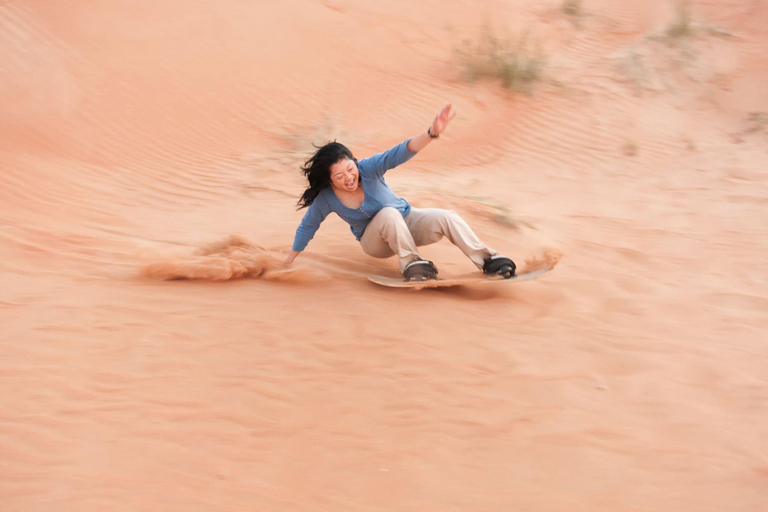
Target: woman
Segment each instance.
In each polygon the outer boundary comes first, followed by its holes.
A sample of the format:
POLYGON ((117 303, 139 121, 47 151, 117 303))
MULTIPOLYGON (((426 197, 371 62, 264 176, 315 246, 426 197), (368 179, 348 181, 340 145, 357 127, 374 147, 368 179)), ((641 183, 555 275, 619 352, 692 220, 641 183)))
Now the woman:
POLYGON ((352 232, 360 243, 364 252, 374 257, 384 258, 397 254, 405 281, 435 279, 438 273, 434 263, 420 257, 417 247, 437 242, 444 236, 464 252, 485 274, 501 274, 508 278, 513 276, 516 268, 511 259, 501 256, 481 242, 464 220, 456 212, 440 209, 413 209, 406 200, 395 195, 384 180, 385 172, 407 161, 443 132, 456 114, 449 103, 438 114, 426 132, 405 141, 389 150, 358 161, 346 147, 336 142, 329 143, 321 147, 306 161, 302 170, 310 183, 298 203, 301 208, 307 207, 307 211, 297 229, 292 249, 285 263, 290 265, 305 248, 327 215, 333 211, 350 225, 352 232))

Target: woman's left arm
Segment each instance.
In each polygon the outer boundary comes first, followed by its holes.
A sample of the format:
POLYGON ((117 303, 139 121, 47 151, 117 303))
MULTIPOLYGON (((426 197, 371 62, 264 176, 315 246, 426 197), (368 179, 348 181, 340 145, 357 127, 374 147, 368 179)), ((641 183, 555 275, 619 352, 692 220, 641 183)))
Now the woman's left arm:
POLYGON ((446 128, 449 123, 456 115, 456 111, 452 109, 452 105, 449 103, 438 113, 429 129, 425 132, 415 137, 411 138, 407 145, 407 149, 415 154, 425 147, 433 139, 438 137, 446 128))

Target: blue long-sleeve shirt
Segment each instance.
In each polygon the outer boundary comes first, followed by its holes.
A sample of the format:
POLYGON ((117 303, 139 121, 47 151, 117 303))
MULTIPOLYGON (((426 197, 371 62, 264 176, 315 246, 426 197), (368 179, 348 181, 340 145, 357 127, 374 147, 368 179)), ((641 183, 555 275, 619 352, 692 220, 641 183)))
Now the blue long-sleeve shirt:
POLYGON ((395 195, 383 178, 386 171, 410 160, 416 153, 407 149, 408 139, 386 151, 358 161, 360 183, 365 193, 365 198, 361 206, 356 209, 349 208, 343 205, 334 192, 331 186, 322 189, 314 201, 308 208, 296 232, 292 249, 298 252, 303 251, 329 213, 334 212, 350 225, 351 230, 358 241, 361 237, 370 221, 384 207, 395 207, 404 217, 410 210, 410 205, 406 200, 395 195))

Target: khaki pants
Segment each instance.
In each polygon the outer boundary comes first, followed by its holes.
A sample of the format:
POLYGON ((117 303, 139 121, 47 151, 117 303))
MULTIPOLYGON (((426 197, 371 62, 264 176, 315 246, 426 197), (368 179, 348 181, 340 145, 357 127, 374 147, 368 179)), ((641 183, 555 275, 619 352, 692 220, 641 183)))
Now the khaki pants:
POLYGON ((486 258, 497 253, 481 242, 464 220, 454 211, 433 208, 425 209, 412 208, 404 218, 396 208, 387 207, 379 211, 370 222, 360 240, 361 246, 366 254, 379 258, 385 258, 396 254, 399 258, 399 264, 401 271, 412 261, 420 257, 417 247, 434 243, 445 237, 471 259, 476 266, 481 269, 486 258))

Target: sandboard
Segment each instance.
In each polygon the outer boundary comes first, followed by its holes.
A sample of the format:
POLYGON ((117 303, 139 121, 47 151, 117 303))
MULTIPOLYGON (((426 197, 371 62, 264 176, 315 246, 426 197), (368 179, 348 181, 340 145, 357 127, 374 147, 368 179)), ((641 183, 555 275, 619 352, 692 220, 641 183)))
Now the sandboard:
POLYGON ((506 283, 533 279, 541 276, 551 271, 553 267, 545 269, 541 269, 517 275, 511 278, 506 279, 501 276, 487 276, 479 273, 467 274, 469 275, 434 279, 425 281, 405 281, 400 277, 389 277, 373 275, 367 277, 372 282, 382 286, 400 288, 411 288, 415 289, 449 287, 456 286, 506 282, 506 283))

